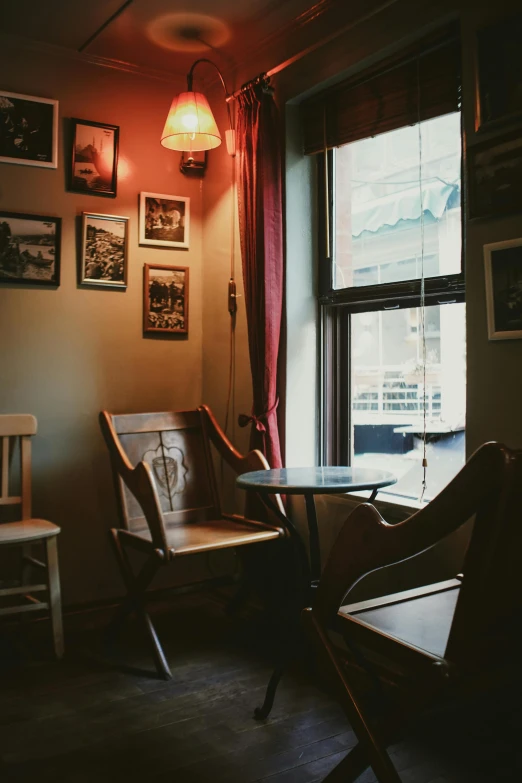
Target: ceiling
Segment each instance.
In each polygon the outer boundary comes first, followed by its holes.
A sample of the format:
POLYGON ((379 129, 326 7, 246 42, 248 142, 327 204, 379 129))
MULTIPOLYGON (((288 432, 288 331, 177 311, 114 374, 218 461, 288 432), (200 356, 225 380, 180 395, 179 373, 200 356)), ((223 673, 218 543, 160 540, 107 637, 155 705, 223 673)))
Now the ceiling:
POLYGON ((288 41, 296 30, 309 27, 328 12, 348 6, 353 7, 361 4, 344 0, 231 0, 27 0, 17 3, 12 0, 0 0, 0 29, 4 35, 29 39, 34 45, 59 47, 89 58, 130 65, 141 71, 168 75, 186 73, 196 57, 211 57, 230 72, 263 48, 280 40, 286 42, 282 54, 287 55, 288 41))

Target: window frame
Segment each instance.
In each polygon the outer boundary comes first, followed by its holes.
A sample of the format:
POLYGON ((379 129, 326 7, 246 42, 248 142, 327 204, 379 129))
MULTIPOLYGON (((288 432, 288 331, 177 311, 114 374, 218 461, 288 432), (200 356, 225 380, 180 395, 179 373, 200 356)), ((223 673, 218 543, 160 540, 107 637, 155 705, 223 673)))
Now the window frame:
MULTIPOLYGON (((320 316, 321 349, 320 353, 321 371, 320 396, 321 406, 320 459, 322 465, 350 465, 352 461, 351 315, 359 313, 421 307, 421 279, 338 289, 333 288, 333 261, 335 257, 335 149, 330 149, 317 157, 319 262, 318 267, 318 300, 320 316)), ((461 110, 460 122, 461 134, 461 272, 450 275, 424 278, 424 306, 465 303, 466 192, 464 176, 464 146, 463 115, 461 110)))

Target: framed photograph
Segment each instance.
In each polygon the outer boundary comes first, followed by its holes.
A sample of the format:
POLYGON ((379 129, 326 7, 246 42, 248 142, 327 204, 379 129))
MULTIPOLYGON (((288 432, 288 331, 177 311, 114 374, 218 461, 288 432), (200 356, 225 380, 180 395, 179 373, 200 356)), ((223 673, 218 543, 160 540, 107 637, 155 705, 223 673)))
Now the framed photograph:
POLYGON ((151 333, 157 333, 188 334, 189 277, 189 268, 173 266, 144 264, 144 332, 151 333))
POLYGON ((60 286, 60 262, 61 218, 0 211, 0 283, 18 283, 34 285, 60 286))
POLYGON ((469 173, 469 219, 506 215, 522 210, 522 131, 516 130, 497 138, 468 147, 469 173))
POLYGON ((497 124, 516 121, 522 119, 522 48, 520 44, 522 33, 522 14, 518 14, 477 31, 476 58, 477 84, 476 130, 488 129, 497 124))
POLYGON ((91 213, 82 213, 82 238, 80 283, 84 285, 118 288, 126 288, 127 284, 128 250, 128 230, 129 218, 120 216, 91 213))
POLYGON ((489 340, 522 339, 522 238, 518 239, 485 245, 484 250, 488 329, 489 340))
POLYGON ((11 163, 57 169, 58 125, 58 101, 54 100, 4 91, 0 90, 0 162, 11 163))
POLYGON ((119 139, 119 126, 105 124, 72 118, 72 145, 69 190, 79 192, 112 197, 116 197, 117 187, 117 170, 119 139))
POLYGON ((189 245, 190 201, 189 197, 183 197, 143 192, 140 195, 139 222, 139 244, 162 247, 168 247, 188 249, 189 245))

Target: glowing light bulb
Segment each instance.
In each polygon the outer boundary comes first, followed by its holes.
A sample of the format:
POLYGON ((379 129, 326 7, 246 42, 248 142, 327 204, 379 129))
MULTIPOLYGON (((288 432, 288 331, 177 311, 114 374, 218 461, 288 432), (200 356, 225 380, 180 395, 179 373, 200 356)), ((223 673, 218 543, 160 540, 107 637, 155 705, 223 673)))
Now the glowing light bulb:
POLYGON ((185 114, 182 119, 183 125, 188 129, 193 131, 197 127, 198 123, 198 117, 194 114, 185 114))

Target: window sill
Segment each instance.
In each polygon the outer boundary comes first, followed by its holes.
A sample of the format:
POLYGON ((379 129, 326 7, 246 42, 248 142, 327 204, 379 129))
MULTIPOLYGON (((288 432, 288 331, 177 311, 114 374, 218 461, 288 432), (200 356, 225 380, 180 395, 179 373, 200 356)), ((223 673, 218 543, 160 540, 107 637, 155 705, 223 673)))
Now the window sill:
MULTIPOLYGON (((420 503, 417 499, 402 497, 380 490, 374 503, 376 508, 392 521, 396 522, 401 521, 407 518, 417 511, 426 506, 426 502, 420 503)), ((357 503, 362 502, 369 502, 369 496, 367 491, 362 491, 345 494, 330 495, 329 497, 353 506, 357 503)))

